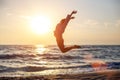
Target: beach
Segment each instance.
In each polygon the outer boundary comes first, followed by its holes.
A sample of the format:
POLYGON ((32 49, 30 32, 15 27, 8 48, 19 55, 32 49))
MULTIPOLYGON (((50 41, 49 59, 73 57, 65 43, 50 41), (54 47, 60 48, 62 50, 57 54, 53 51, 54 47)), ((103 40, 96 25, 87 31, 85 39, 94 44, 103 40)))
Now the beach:
POLYGON ((27 45, 0 45, 0 80, 118 80, 120 79, 119 74, 120 76, 120 46, 100 46, 92 45, 94 46, 85 45, 81 46, 82 48, 69 51, 69 52, 64 54, 60 52, 60 51, 56 45, 43 46, 27 45))
POLYGON ((120 71, 101 71, 103 72, 99 72, 93 73, 94 72, 89 73, 77 74, 73 74, 59 75, 47 75, 37 76, 33 76, 19 77, 1 77, 0 80, 120 80, 120 76, 118 75, 120 75, 120 71))

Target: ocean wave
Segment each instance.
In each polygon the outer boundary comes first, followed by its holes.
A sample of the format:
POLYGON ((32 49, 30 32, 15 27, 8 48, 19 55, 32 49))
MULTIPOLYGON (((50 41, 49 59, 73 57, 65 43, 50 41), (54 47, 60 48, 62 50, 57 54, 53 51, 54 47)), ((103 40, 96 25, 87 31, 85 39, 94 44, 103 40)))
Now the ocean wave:
POLYGON ((53 56, 43 56, 42 59, 54 59, 52 60, 60 59, 64 60, 77 59, 85 59, 83 57, 77 56, 68 55, 64 56, 58 55, 60 56, 51 55, 53 56))
POLYGON ((12 45, 14 46, 0 46, 0 75, 8 74, 8 76, 14 75, 18 72, 19 73, 20 71, 20 75, 26 74, 25 75, 26 77, 27 73, 31 73, 36 74, 49 71, 58 71, 58 74, 62 73, 61 72, 61 70, 66 73, 69 73, 70 70, 70 73, 78 73, 85 72, 85 70, 89 72, 90 71, 98 70, 101 71, 101 69, 116 70, 120 70, 120 46, 85 46, 79 49, 75 49, 70 51, 65 54, 62 54, 57 46, 50 46, 44 47, 48 50, 44 52, 39 52, 39 53, 35 51, 37 48, 33 46, 18 46, 12 45), (99 60, 104 62, 105 63, 99 63, 99 61, 98 62, 95 60, 99 60), (92 60, 94 61, 89 61, 92 60), (21 74, 22 73, 24 74, 21 74))
POLYGON ((62 59, 66 60, 66 59, 70 60, 68 59, 83 59, 83 57, 79 56, 66 55, 54 54, 2 54, 1 56, 0 54, 0 59, 10 59, 23 58, 30 58, 41 57, 43 59, 55 59, 53 60, 58 59, 62 59))
POLYGON ((27 55, 23 54, 24 55, 20 54, 7 54, 5 55, 0 55, 0 59, 14 59, 19 57, 20 58, 32 57, 36 57, 36 55, 32 54, 25 54, 27 55))
POLYGON ((99 51, 103 49, 100 48, 82 48, 84 49, 80 49, 80 51, 99 51))
POLYGON ((75 65, 69 66, 62 66, 54 67, 56 66, 51 67, 41 66, 31 66, 17 67, 9 67, 1 65, 0 66, 0 73, 7 72, 14 72, 18 71, 31 72, 35 72, 47 70, 63 69, 78 69, 78 68, 82 70, 86 70, 84 69, 93 71, 96 69, 94 68, 101 69, 103 68, 101 67, 106 67, 106 69, 120 69, 120 62, 109 62, 105 64, 107 65, 106 66, 102 65, 104 66, 101 65, 101 66, 94 67, 90 64, 83 65, 79 65, 73 66, 75 65))
POLYGON ((40 71, 49 70, 62 69, 71 69, 76 68, 74 69, 79 68, 86 68, 86 69, 91 67, 91 65, 87 65, 81 66, 82 65, 74 66, 60 67, 52 67, 38 66, 31 66, 17 67, 9 67, 1 65, 0 66, 0 73, 9 72, 23 71, 26 72, 36 72, 40 71))

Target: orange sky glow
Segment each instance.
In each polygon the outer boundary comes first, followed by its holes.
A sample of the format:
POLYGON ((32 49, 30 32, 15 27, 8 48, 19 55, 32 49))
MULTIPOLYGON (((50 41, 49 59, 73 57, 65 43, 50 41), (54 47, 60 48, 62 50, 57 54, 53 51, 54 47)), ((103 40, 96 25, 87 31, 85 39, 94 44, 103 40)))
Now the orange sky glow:
POLYGON ((92 2, 88 0, 72 0, 68 2, 69 1, 61 0, 54 0, 50 1, 46 0, 14 0, 16 1, 10 0, 1 0, 0 3, 0 44, 38 44, 51 45, 56 44, 55 37, 54 39, 53 32, 56 26, 63 17, 64 19, 69 12, 70 14, 72 10, 76 10, 79 12, 75 15, 75 19, 70 21, 68 25, 64 34, 65 44, 72 44, 87 45, 91 44, 92 45, 96 44, 101 45, 101 44, 110 45, 119 45, 120 43, 120 15, 119 17, 120 11, 120 1, 116 0, 96 0, 92 2))

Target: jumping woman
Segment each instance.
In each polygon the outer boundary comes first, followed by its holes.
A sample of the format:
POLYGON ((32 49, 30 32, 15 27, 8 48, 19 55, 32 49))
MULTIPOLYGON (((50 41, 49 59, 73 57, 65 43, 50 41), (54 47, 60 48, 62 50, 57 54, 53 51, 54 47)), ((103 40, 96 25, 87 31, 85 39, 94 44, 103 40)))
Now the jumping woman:
POLYGON ((72 49, 80 48, 80 46, 79 45, 75 45, 67 47, 64 46, 64 42, 63 35, 62 35, 64 32, 68 23, 70 20, 75 18, 76 17, 72 17, 72 15, 77 13, 77 11, 72 11, 72 13, 67 15, 67 17, 63 19, 58 23, 54 32, 54 37, 55 35, 56 41, 58 46, 62 53, 63 52, 64 53, 72 49))

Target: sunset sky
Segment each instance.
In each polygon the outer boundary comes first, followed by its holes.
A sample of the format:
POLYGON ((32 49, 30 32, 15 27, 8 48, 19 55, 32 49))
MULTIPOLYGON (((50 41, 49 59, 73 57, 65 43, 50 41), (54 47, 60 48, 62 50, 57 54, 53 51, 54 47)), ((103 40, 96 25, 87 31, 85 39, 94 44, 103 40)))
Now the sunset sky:
MULTIPOLYGON (((99 44, 104 44, 108 45, 119 44, 120 46, 120 0, 0 0, 0 44, 47 44, 51 45, 52 44, 56 44, 55 37, 54 39, 53 32, 57 24, 63 18, 73 10, 77 10, 79 12, 78 13, 74 15, 75 19, 70 21, 68 25, 64 34, 65 44, 72 44, 87 45, 92 44, 90 45, 99 44), (31 28, 31 21, 37 16, 45 16, 50 21, 49 28, 48 32, 42 34, 38 34, 34 32, 31 28)), ((39 25, 37 26, 41 27, 37 30, 42 29, 39 31, 43 30, 43 26, 39 25)))

